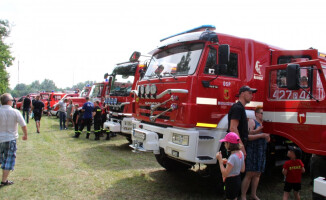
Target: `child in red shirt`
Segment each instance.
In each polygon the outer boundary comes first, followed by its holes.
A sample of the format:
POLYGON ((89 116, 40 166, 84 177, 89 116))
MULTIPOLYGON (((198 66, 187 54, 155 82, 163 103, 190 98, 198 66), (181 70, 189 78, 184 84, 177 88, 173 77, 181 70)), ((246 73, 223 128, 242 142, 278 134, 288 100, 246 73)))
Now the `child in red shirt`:
POLYGON ((290 159, 284 163, 282 172, 286 178, 284 188, 283 200, 287 200, 292 189, 294 190, 294 196, 296 200, 300 199, 299 191, 301 190, 301 179, 302 175, 305 171, 304 165, 300 159, 301 157, 301 153, 302 153, 300 148, 295 146, 289 146, 289 149, 287 155, 290 159))

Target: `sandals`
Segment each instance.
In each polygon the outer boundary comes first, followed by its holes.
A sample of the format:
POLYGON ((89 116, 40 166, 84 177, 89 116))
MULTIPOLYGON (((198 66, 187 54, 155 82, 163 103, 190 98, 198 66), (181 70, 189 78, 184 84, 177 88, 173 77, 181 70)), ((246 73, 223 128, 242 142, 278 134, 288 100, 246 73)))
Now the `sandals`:
POLYGON ((14 182, 12 181, 6 180, 8 181, 3 182, 2 181, 0 186, 5 186, 14 184, 14 182))

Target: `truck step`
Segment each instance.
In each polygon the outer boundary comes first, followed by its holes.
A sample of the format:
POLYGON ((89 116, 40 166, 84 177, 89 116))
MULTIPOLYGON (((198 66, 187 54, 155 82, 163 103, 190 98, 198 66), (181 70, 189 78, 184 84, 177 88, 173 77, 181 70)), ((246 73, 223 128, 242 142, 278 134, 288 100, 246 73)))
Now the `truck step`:
POLYGON ((198 156, 197 158, 200 160, 213 160, 213 158, 208 156, 198 156))
POLYGON ((199 139, 202 140, 214 140, 214 137, 210 136, 199 136, 199 139))

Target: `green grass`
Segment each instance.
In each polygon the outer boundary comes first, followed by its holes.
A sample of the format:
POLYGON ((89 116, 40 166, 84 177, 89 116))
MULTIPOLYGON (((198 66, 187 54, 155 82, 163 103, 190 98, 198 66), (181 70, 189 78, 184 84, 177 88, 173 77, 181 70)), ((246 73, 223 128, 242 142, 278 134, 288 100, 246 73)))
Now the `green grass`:
MULTIPOLYGON (((158 165, 152 153, 132 153, 125 138, 118 136, 107 141, 103 138, 99 141, 94 141, 94 134, 89 140, 85 139, 85 133, 78 139, 71 138, 74 134, 72 128, 60 132, 57 118, 43 116, 41 123, 41 134, 36 133, 35 123, 32 119, 28 125, 28 141, 23 141, 19 137, 16 165, 15 170, 10 174, 9 179, 15 181, 14 185, 0 188, 0 199, 107 199, 219 199, 223 199, 223 195, 219 194, 216 190, 215 184, 209 179, 203 178, 197 173, 198 165, 195 169, 184 172, 174 173, 166 171, 158 165)), ((281 199, 283 192, 282 176, 280 169, 276 169, 272 174, 263 176, 258 191, 258 196, 262 199, 281 199)), ((311 189, 309 177, 305 174, 303 182, 301 195, 302 199, 311 199, 311 189)))

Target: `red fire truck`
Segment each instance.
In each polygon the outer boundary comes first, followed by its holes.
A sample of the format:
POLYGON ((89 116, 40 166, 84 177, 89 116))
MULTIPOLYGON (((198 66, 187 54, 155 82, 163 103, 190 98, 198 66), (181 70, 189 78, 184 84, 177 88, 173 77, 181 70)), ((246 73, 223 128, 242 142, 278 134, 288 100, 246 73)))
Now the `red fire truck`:
MULTIPOLYGON (((60 117, 58 116, 58 112, 59 108, 60 107, 56 106, 59 101, 56 101, 58 102, 54 104, 53 107, 49 107, 52 108, 50 112, 52 116, 60 117)), ((77 93, 68 93, 70 94, 65 94, 60 100, 68 99, 70 98, 77 97, 80 95, 77 93)))
POLYGON ((197 163, 205 164, 209 166, 216 164, 215 154, 220 150, 221 144, 219 140, 225 136, 228 124, 227 115, 230 108, 236 101, 235 97, 241 86, 246 85, 259 89, 251 102, 245 107, 249 110, 247 116, 254 116, 252 109, 259 105, 264 105, 264 115, 267 121, 264 125, 264 131, 281 137, 283 142, 275 145, 277 150, 279 144, 286 148, 286 141, 290 140, 300 147, 307 153, 315 153, 319 155, 326 155, 326 134, 323 130, 325 126, 325 95, 324 91, 326 86, 324 72, 326 64, 325 57, 319 55, 317 50, 313 49, 298 51, 287 51, 256 41, 214 32, 215 26, 203 26, 161 40, 160 46, 152 51, 152 57, 144 78, 138 82, 139 88, 135 91, 136 97, 132 139, 133 143, 131 147, 140 151, 153 152, 158 162, 168 170, 180 170, 187 169, 197 163), (301 62, 302 76, 308 76, 309 87, 303 89, 289 90, 284 82, 286 78, 286 70, 277 71, 289 63, 301 62), (267 68, 271 65, 276 65, 280 68, 267 68))
POLYGON ((132 120, 132 114, 134 111, 134 94, 131 93, 132 90, 135 90, 137 83, 140 79, 141 75, 145 73, 146 67, 145 63, 138 60, 141 55, 139 52, 134 52, 128 62, 120 63, 115 66, 111 75, 112 78, 111 91, 108 98, 105 99, 106 104, 109 106, 109 116, 107 121, 103 125, 105 130, 110 130, 111 133, 118 134, 125 136, 131 144, 132 120))
POLYGON ((79 94, 79 96, 75 97, 70 97, 66 98, 69 100, 67 101, 72 100, 72 102, 74 105, 79 104, 77 105, 82 106, 86 101, 85 97, 88 97, 92 87, 90 85, 86 85, 83 89, 79 94))
POLYGON ((89 96, 91 102, 99 101, 100 103, 100 105, 101 107, 104 102, 105 98, 105 96, 108 96, 110 92, 110 86, 109 81, 103 81, 105 82, 95 83, 94 83, 91 89, 89 96))

